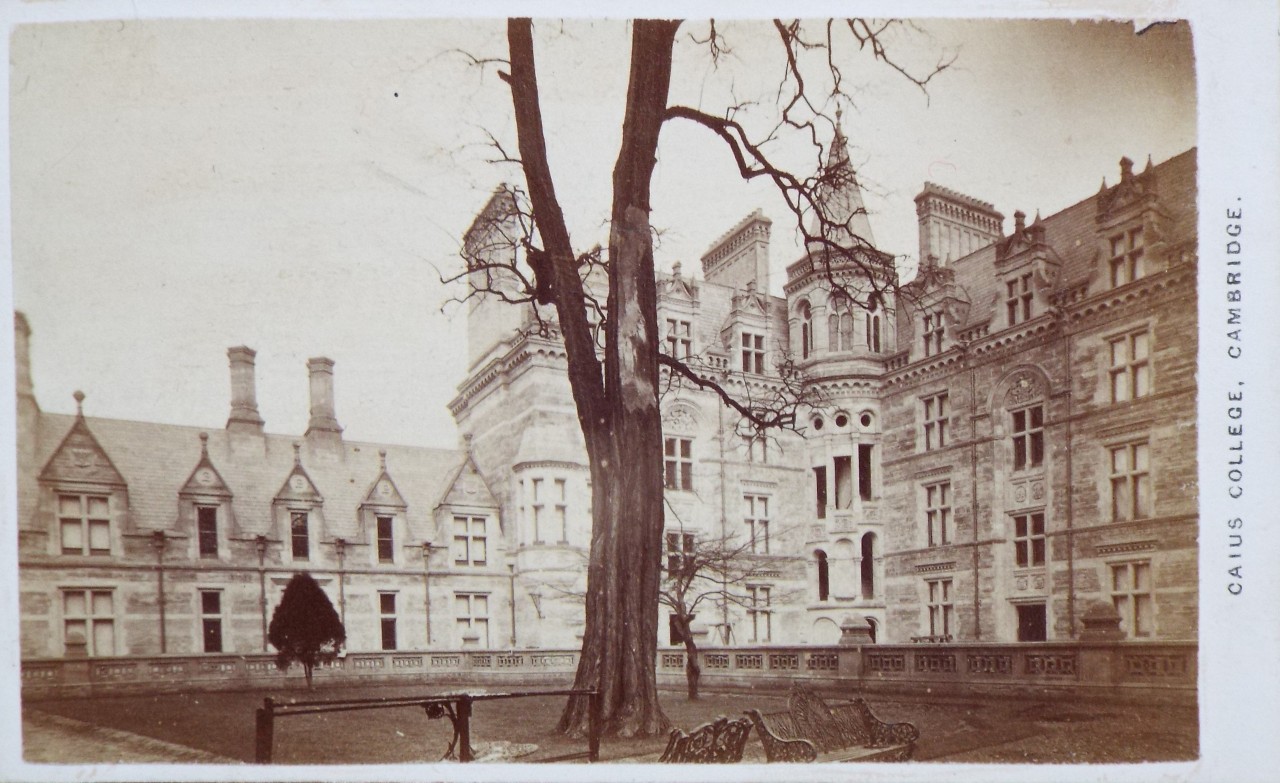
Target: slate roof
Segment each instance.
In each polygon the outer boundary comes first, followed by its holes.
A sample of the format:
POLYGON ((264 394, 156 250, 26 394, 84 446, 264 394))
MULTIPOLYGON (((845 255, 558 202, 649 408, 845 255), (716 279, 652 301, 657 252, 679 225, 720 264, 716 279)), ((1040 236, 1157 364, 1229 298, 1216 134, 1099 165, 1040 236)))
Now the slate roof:
MULTIPOLYGON (((1099 195, 1114 192, 1118 184, 1038 221, 1045 233, 1045 241, 1062 264, 1056 288, 1062 290, 1088 281, 1095 268, 1099 251, 1097 220, 1099 195)), ((1193 239, 1196 232, 1196 148, 1191 149, 1155 166, 1159 208, 1168 215, 1166 242, 1172 246, 1193 239)), ((971 305, 966 323, 958 325, 959 329, 991 319, 1002 299, 1003 283, 995 272, 996 252, 1001 243, 997 242, 979 249, 953 262, 950 267, 955 272, 955 281, 968 295, 971 305)))
MULTIPOLYGON (((295 468, 295 443, 301 443, 300 462, 322 499, 326 535, 353 538, 359 533, 358 510, 382 474, 379 450, 386 450, 386 471, 406 504, 409 539, 432 538, 433 511, 441 502, 465 457, 461 451, 346 441, 327 458, 314 453, 303 438, 268 434, 261 437, 234 437, 225 430, 92 417, 83 421, 127 485, 132 528, 137 530, 174 529, 178 514, 178 498, 201 459, 201 432, 208 432, 208 460, 233 495, 232 504, 239 535, 276 534, 272 527, 272 503, 295 468)), ((38 470, 48 464, 77 418, 69 414, 41 414, 35 457, 38 470)), ((32 524, 33 506, 29 501, 21 511, 23 524, 32 524)))

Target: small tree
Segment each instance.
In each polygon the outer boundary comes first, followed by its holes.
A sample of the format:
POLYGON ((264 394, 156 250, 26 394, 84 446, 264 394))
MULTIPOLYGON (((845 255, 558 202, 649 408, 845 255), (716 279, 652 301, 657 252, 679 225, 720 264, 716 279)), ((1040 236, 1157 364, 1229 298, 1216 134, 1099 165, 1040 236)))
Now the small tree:
MULTIPOLYGON (((758 588, 753 590, 751 583, 762 579, 770 564, 757 554, 767 550, 767 532, 763 537, 744 538, 727 533, 718 538, 696 538, 690 548, 681 541, 667 553, 663 567, 664 574, 659 594, 659 603, 670 610, 673 631, 686 650, 687 699, 698 700, 701 669, 698 662, 698 649, 692 630, 692 623, 701 608, 718 608, 724 615, 726 633, 728 606, 735 605, 751 610, 760 608, 758 588)), ((691 533, 677 532, 668 535, 693 537, 691 533)))
POLYGON ((286 587, 280 603, 275 610, 268 630, 268 641, 277 649, 276 666, 285 671, 294 662, 301 664, 304 670, 308 688, 312 688, 312 676, 315 665, 335 659, 346 640, 345 628, 328 597, 313 578, 306 572, 295 574, 286 587))

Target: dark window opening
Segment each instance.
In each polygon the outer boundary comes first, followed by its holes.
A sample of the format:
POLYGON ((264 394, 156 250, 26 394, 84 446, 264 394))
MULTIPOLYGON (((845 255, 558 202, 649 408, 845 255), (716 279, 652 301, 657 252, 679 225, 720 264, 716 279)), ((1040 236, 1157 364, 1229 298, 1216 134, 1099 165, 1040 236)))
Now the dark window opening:
POLYGON ((862 598, 869 599, 875 597, 875 578, 874 574, 875 568, 875 534, 868 533, 863 536, 861 543, 861 554, 860 571, 862 598))
POLYGON ((217 507, 198 507, 197 512, 199 556, 203 558, 214 558, 218 556, 217 507))
POLYGON ((860 498, 865 501, 871 500, 873 496, 872 487, 872 458, 873 446, 869 444, 858 444, 858 470, 860 498))
POLYGON ((826 515, 827 499, 827 479, 825 466, 813 468, 815 479, 816 501, 817 519, 825 519, 826 515))
POLYGON ((308 512, 291 512, 291 548, 293 558, 301 560, 309 559, 308 512))
POLYGON ((394 562, 393 517, 379 516, 377 520, 377 549, 379 562, 384 563, 394 562))
POLYGON ((1018 626, 1018 642, 1032 642, 1045 641, 1047 637, 1047 616, 1045 604, 1026 604, 1017 606, 1018 626))
POLYGON ((818 601, 827 601, 829 597, 829 570, 826 552, 818 549, 815 553, 817 567, 818 601))
POLYGON ((851 506, 853 486, 852 471, 852 458, 848 456, 836 456, 834 460, 836 500, 836 509, 847 509, 851 506))

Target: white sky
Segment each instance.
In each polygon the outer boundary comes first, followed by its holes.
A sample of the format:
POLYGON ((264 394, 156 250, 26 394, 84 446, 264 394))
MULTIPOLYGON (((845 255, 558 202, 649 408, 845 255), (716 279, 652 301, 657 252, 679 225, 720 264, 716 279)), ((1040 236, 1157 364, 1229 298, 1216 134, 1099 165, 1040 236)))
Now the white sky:
MULTIPOLYGON (((244 343, 258 350, 258 402, 269 432, 302 433, 309 417, 305 358, 324 354, 335 359, 337 414, 350 439, 453 447, 457 437, 446 407, 465 371, 464 319, 437 276, 456 267, 459 238, 496 183, 519 172, 486 163, 484 127, 515 149, 508 90, 495 76, 470 66, 454 49, 501 57, 506 48, 500 21, 101 21, 18 27, 11 40, 12 215, 15 304, 32 323, 35 391, 45 411, 72 412, 72 390, 84 389, 90 415, 223 427, 230 406, 226 348, 244 343)), ((1115 182, 1119 157, 1162 160, 1195 145, 1195 91, 1187 28, 1158 27, 1136 37, 1130 25, 1057 22, 933 22, 893 43, 912 63, 954 52, 958 61, 922 94, 864 56, 847 58, 846 79, 860 86, 843 122, 866 185, 874 234, 883 250, 915 257, 914 196, 926 178, 994 203, 1011 224, 1014 209, 1048 214, 1096 191, 1103 175, 1115 182)), ((539 56, 557 186, 580 248, 602 242, 627 71, 627 28, 616 22, 540 23, 539 56)), ((773 290, 779 293, 783 268, 800 254, 780 203, 766 185, 743 185, 720 143, 698 127, 673 123, 664 130, 654 188, 654 225, 664 230, 658 267, 682 260, 687 274, 713 239, 758 206, 774 219, 773 290)), ((728 94, 761 102, 746 121, 769 121, 780 66, 771 27, 721 23, 732 52, 716 69, 686 35, 677 54, 672 100, 719 112, 728 94)), ((779 155, 797 163, 802 149, 781 145, 779 155)))

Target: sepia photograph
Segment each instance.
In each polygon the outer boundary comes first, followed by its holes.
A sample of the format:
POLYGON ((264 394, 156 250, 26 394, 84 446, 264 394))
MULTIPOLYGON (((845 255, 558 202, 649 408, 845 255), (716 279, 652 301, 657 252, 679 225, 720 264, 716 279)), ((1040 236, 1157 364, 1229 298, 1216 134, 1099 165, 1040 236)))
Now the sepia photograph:
MULTIPOLYGON (((386 779, 424 780, 590 778, 595 773, 658 779, 932 779, 1211 779, 1219 764, 1265 781, 1268 768, 1218 749, 1223 699, 1247 662, 1274 662, 1274 631, 1253 639, 1219 603, 1276 597, 1260 537, 1263 447, 1243 440, 1274 388, 1259 329, 1241 263, 1276 256, 1260 209, 1274 200, 1275 126, 1255 126, 1259 164, 1224 198, 1223 90, 1203 68, 1228 27, 1177 3, 1150 19, 1124 3, 1107 15, 1043 6, 932 17, 777 16, 781 9, 619 12, 617 18, 506 14, 423 17, 402 6, 162 11, 48 5, 9 13, 9 148, 13 415, 5 484, 13 752, 4 779, 386 779)), ((1236 717, 1264 733, 1275 709, 1241 705, 1236 717)), ((1273 120, 1275 73, 1259 89, 1273 120)), ((1241 6, 1273 26, 1275 8, 1241 6)))

